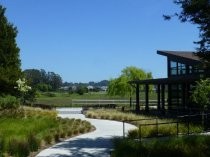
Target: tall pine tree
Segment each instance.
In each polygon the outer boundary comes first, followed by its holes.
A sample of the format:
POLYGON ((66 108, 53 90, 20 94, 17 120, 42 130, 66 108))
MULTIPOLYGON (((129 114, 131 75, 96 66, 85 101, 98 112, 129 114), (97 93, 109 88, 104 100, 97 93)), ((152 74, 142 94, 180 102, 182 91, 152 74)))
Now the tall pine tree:
POLYGON ((16 82, 21 76, 22 75, 20 65, 21 67, 21 62, 19 56, 19 52, 20 50, 17 45, 16 41, 16 37, 18 32, 16 27, 15 27, 9 22, 8 21, 6 16, 5 15, 5 11, 6 9, 2 6, 0 4, 0 95, 4 94, 8 94, 15 95, 16 91, 15 92, 14 86, 16 86, 16 82))

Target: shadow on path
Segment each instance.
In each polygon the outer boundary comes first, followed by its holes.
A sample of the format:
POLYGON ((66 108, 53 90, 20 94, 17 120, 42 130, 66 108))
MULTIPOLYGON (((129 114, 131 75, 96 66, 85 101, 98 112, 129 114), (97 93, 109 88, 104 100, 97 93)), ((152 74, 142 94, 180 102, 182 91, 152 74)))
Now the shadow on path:
POLYGON ((55 154, 51 155, 51 157, 70 157, 68 156, 77 157, 109 157, 110 153, 110 151, 112 148, 112 138, 110 137, 106 137, 108 138, 98 138, 94 139, 88 138, 78 138, 76 139, 63 142, 52 147, 51 148, 53 149, 57 149, 68 150, 71 155, 55 154))

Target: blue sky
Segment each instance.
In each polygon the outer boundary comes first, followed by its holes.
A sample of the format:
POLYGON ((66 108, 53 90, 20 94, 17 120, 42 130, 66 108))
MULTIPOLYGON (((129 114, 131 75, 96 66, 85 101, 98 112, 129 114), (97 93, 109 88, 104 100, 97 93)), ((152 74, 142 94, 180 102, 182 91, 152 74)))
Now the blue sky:
POLYGON ((135 66, 152 73, 154 78, 166 77, 166 57, 155 54, 157 50, 194 50, 196 46, 192 42, 198 40, 198 30, 195 25, 184 23, 180 23, 176 18, 169 21, 164 21, 162 14, 172 14, 177 11, 179 11, 179 7, 174 4, 172 0, 0 0, 0 4, 7 8, 6 15, 11 23, 18 27, 18 32, 17 42, 20 49, 20 55, 22 63, 22 70, 31 68, 42 69, 60 74, 64 81, 73 82, 82 82, 97 81, 118 77, 122 69, 128 66, 135 66))

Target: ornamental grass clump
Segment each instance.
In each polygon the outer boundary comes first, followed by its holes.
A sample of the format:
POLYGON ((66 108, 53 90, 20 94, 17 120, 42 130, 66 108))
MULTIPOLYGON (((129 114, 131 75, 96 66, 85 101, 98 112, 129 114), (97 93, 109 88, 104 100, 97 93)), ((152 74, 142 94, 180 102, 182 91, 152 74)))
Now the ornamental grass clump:
POLYGON ((0 154, 8 154, 11 156, 23 157, 29 152, 37 151, 38 149, 50 144, 60 141, 60 138, 72 137, 73 135, 77 135, 80 133, 86 133, 86 126, 90 127, 89 132, 93 127, 89 122, 73 119, 65 119, 57 118, 55 111, 51 111, 31 108, 29 107, 21 107, 20 109, 14 110, 7 109, 3 111, 0 111, 0 154))
POLYGON ((13 138, 15 139, 11 139, 8 144, 8 151, 9 155, 19 157, 27 157, 29 155, 30 151, 30 143, 29 145, 28 141, 21 139, 17 139, 13 138))
POLYGON ((28 144, 29 142, 29 147, 30 151, 37 151, 39 148, 41 144, 41 140, 36 137, 34 133, 29 133, 28 137, 27 138, 28 144))
POLYGON ((114 139, 113 143, 114 145, 114 150, 112 153, 111 157, 209 157, 210 155, 210 137, 208 136, 201 136, 197 135, 199 136, 185 136, 178 138, 169 138, 157 140, 158 139, 147 141, 141 141, 130 139, 124 138, 126 139, 114 139))
POLYGON ((53 139, 52 135, 48 134, 44 136, 44 140, 46 143, 47 144, 52 144, 50 143, 54 140, 53 139))

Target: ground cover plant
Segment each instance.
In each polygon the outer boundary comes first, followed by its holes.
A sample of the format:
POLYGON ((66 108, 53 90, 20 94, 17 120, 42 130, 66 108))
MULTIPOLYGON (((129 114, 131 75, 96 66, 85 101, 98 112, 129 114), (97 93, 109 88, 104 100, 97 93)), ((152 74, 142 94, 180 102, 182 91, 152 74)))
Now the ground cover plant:
POLYGON ((77 135, 83 133, 91 131, 93 128, 89 122, 76 119, 62 119, 57 117, 56 111, 52 111, 30 108, 22 107, 18 109, 5 109, 0 111, 0 156, 10 156, 23 157, 28 156, 30 152, 33 152, 47 145, 49 145, 59 141, 65 138, 77 135))
MULTIPOLYGON (((132 113, 122 112, 118 110, 110 109, 90 109, 85 113, 87 118, 107 119, 111 120, 124 121, 133 124, 137 126, 137 129, 131 130, 128 133, 128 137, 134 139, 140 138, 140 136, 143 137, 166 136, 173 136, 177 135, 177 123, 173 123, 177 121, 176 119, 172 119, 160 118, 153 116, 137 115, 132 113), (145 124, 153 124, 151 125, 145 126, 145 124), (161 124, 163 123, 171 123, 169 124, 161 124), (157 123, 159 124, 157 129, 157 123), (141 128, 139 127, 141 124, 141 128)), ((188 132, 188 125, 184 122, 179 122, 178 127, 178 133, 181 134, 187 134, 188 132)), ((190 133, 199 133, 203 131, 203 127, 190 123, 189 126, 190 133)))
POLYGON ((114 150, 112 153, 112 157, 209 157, 210 155, 210 136, 206 136, 204 135, 202 136, 188 136, 177 138, 172 138, 160 139, 145 141, 139 141, 125 138, 123 139, 114 139, 114 150))

